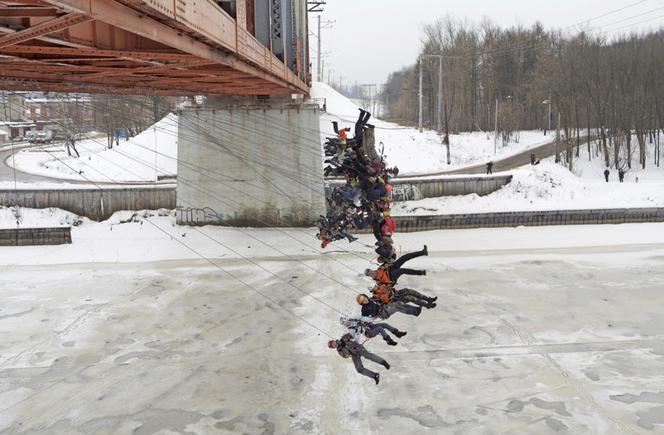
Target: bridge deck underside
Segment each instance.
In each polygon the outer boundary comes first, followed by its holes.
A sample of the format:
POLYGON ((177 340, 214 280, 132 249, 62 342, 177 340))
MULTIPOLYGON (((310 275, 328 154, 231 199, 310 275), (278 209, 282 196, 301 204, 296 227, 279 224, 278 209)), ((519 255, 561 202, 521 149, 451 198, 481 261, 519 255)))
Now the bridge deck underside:
POLYGON ((151 0, 72 0, 58 1, 34 0, 0 1, 0 89, 67 92, 181 95, 206 94, 267 95, 309 92, 306 83, 257 41, 246 29, 239 11, 237 22, 210 2, 151 0), (166 5, 178 5, 169 9, 166 5))

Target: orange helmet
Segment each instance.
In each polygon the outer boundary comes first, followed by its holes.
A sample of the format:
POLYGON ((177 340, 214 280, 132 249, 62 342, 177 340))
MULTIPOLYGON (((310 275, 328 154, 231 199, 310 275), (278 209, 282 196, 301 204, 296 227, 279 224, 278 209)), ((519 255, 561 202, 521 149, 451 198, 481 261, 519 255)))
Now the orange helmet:
POLYGON ((363 304, 363 301, 369 298, 364 294, 360 294, 356 296, 356 300, 358 304, 363 304))

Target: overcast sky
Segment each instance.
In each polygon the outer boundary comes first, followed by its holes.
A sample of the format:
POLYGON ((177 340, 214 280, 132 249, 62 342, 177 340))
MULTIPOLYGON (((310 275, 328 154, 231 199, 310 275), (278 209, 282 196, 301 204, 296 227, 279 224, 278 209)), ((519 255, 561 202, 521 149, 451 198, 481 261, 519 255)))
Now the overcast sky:
MULTIPOLYGON (((646 29, 664 25, 664 0, 451 0, 326 0, 327 4, 322 15, 322 21, 337 21, 328 29, 323 29, 323 50, 325 62, 325 76, 331 67, 335 82, 341 76, 343 80, 363 84, 384 83, 389 73, 414 62, 420 47, 420 36, 422 25, 446 14, 478 23, 484 16, 503 26, 518 24, 529 26, 539 20, 546 28, 565 28, 599 16, 585 25, 598 31, 628 31, 632 29, 646 29), (600 16, 621 8, 626 9, 600 17, 600 16)), ((314 80, 316 76, 317 38, 310 37, 314 80)), ((310 29, 313 34, 317 33, 317 13, 310 15, 310 29)))

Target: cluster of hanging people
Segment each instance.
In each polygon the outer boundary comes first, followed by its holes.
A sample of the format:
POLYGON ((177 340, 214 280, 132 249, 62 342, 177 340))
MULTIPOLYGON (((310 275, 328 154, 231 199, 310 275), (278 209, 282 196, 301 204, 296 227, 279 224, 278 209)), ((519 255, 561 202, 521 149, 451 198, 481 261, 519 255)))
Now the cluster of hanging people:
POLYGON ((348 137, 351 128, 339 129, 338 122, 332 122, 337 137, 327 139, 325 146, 326 163, 325 176, 343 177, 346 181, 344 186, 334 188, 327 199, 327 214, 319 219, 317 236, 323 249, 331 242, 346 239, 350 242, 357 240, 351 231, 371 228, 376 239, 375 250, 379 266, 375 269, 366 269, 363 274, 374 281, 367 294, 357 294, 356 301, 361 307, 361 314, 354 317, 341 316, 340 322, 347 331, 337 340, 329 340, 328 347, 335 350, 344 358, 351 358, 358 373, 371 378, 378 384, 380 380, 380 374, 364 367, 362 357, 389 369, 390 365, 386 360, 368 351, 364 345, 366 341, 380 335, 388 345, 394 346, 398 344, 391 335, 399 339, 408 334, 383 321, 397 313, 413 316, 419 316, 423 308, 435 308, 437 297, 429 297, 411 289, 397 287, 397 280, 403 275, 426 275, 426 271, 411 269, 403 267, 406 262, 415 258, 428 255, 427 245, 420 251, 409 253, 398 257, 392 241, 396 226, 390 214, 392 195, 391 179, 399 174, 398 167, 386 168, 383 156, 376 151, 373 125, 368 124, 371 114, 361 109, 355 126, 353 139, 348 137))

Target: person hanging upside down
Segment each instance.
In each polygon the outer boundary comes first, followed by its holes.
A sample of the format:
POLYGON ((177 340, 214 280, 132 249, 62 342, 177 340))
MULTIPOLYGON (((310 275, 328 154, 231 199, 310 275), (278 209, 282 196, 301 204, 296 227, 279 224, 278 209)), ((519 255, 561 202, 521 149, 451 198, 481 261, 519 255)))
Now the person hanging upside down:
POLYGON ((435 308, 437 297, 432 298, 422 294, 414 290, 406 288, 402 289, 396 289, 392 286, 378 283, 371 290, 373 299, 382 304, 387 304, 396 302, 411 303, 428 309, 435 308))
POLYGON ((390 367, 389 363, 382 358, 370 352, 361 344, 355 341, 351 334, 345 334, 338 340, 330 340, 328 343, 328 348, 337 350, 338 354, 344 358, 351 358, 354 364, 356 371, 362 375, 372 378, 378 386, 380 379, 380 374, 367 369, 363 366, 361 358, 363 357, 383 366, 389 371, 390 367))
POLYGON ((386 237, 390 237, 394 234, 396 229, 396 225, 393 219, 390 215, 389 211, 378 212, 378 211, 373 214, 372 225, 373 233, 375 237, 378 242, 383 242, 386 237))
POLYGON ((340 319, 340 323, 347 328, 349 333, 353 336, 354 340, 359 343, 362 339, 373 338, 380 334, 387 343, 392 346, 396 346, 397 342, 392 339, 388 332, 389 331, 397 337, 400 338, 406 335, 406 332, 401 332, 396 328, 386 323, 372 323, 371 319, 362 317, 356 318, 350 318, 343 316, 340 319))
POLYGON ((365 269, 364 274, 372 278, 378 283, 389 285, 395 285, 401 275, 426 275, 426 270, 418 270, 400 267, 406 262, 420 256, 427 256, 428 254, 427 246, 425 245, 423 250, 403 255, 397 260, 392 263, 384 263, 375 270, 365 269))
POLYGON ((419 316, 423 307, 410 305, 400 301, 395 301, 384 304, 382 304, 375 299, 370 298, 365 294, 361 294, 356 297, 356 301, 362 306, 361 316, 374 319, 376 318, 387 319, 394 313, 399 312, 413 316, 419 316))

